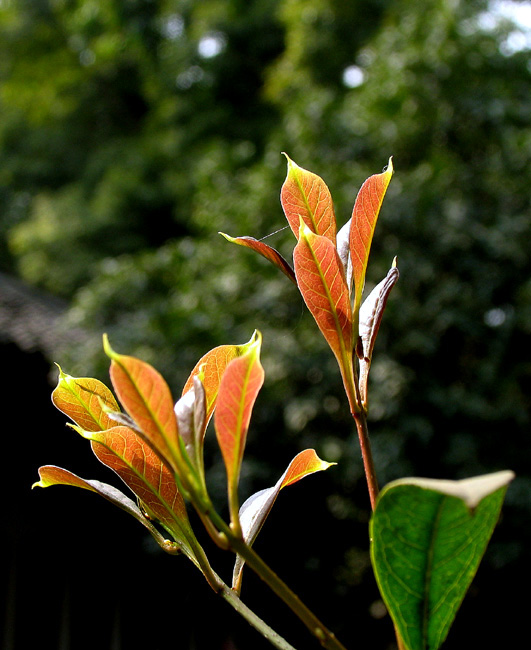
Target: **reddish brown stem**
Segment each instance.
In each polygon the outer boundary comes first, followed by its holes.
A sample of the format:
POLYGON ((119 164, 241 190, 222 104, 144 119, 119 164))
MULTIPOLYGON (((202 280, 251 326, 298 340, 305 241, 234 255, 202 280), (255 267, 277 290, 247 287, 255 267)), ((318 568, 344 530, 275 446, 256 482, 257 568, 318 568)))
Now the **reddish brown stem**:
POLYGON ((366 413, 362 410, 352 414, 355 421, 361 450, 364 467, 370 499, 371 507, 374 510, 379 490, 370 443, 367 426, 366 413))

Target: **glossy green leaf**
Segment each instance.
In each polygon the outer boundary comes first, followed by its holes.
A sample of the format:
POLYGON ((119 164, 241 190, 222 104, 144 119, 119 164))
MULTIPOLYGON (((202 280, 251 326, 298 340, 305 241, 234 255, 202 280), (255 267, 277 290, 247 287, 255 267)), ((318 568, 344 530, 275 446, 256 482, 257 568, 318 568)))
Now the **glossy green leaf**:
POLYGON ((287 159, 287 176, 281 190, 281 203, 288 222, 295 235, 298 239, 301 219, 313 233, 326 237, 335 245, 336 241, 336 222, 331 194, 325 182, 317 175, 300 167, 285 154, 287 159))
POLYGON ((254 339, 254 334, 249 342, 241 345, 222 345, 215 348, 206 353, 197 363, 186 382, 182 392, 183 396, 193 388, 194 377, 199 377, 204 387, 206 400, 206 421, 209 421, 215 409, 221 380, 224 372, 229 363, 234 359, 244 354, 254 339))
POLYGON ((89 431, 103 430, 112 427, 115 423, 109 418, 109 412, 119 411, 119 407, 111 391, 101 381, 90 378, 75 378, 67 374, 59 367, 59 377, 57 386, 52 393, 52 400, 55 406, 82 428, 89 431))
MULTIPOLYGON (((297 454, 281 477, 274 486, 260 491, 254 494, 246 500, 240 509, 239 515, 243 538, 250 547, 254 542, 273 506, 281 489, 297 482, 303 478, 317 472, 325 470, 335 464, 321 460, 313 449, 308 449, 297 454)), ((238 555, 235 563, 233 575, 233 588, 240 592, 242 573, 245 561, 238 555)))
POLYGON ((55 485, 64 485, 77 487, 91 491, 100 495, 138 520, 151 534, 162 549, 170 554, 174 554, 180 551, 180 547, 177 543, 164 538, 156 528, 140 509, 136 503, 116 488, 100 481, 84 479, 67 470, 54 466, 44 466, 39 469, 40 480, 31 487, 47 487, 55 485))
POLYGON ((181 547, 184 553, 197 564, 195 554, 192 549, 195 537, 190 525, 184 501, 179 491, 172 471, 140 436, 128 427, 118 426, 102 432, 88 432, 75 428, 79 433, 91 441, 93 450, 98 460, 117 473, 124 482, 138 497, 149 516, 159 521, 181 547))
POLYGON ((238 515, 238 502, 237 489, 240 471, 251 414, 256 398, 264 380, 264 373, 260 360, 261 335, 256 331, 244 355, 232 360, 226 368, 221 380, 216 410, 214 416, 214 423, 218 441, 223 457, 227 474, 229 501, 232 522, 237 521, 238 515))
POLYGON ((445 639, 459 607, 474 576, 499 517, 502 502, 508 485, 514 476, 510 470, 459 481, 448 481, 415 478, 401 479, 386 486, 379 496, 370 527, 372 563, 383 599, 407 650, 437 650, 445 639))
POLYGON ((351 303, 343 267, 333 243, 325 237, 317 235, 301 222, 299 240, 294 250, 294 259, 295 271, 299 288, 305 302, 323 335, 337 359, 352 410, 356 409, 353 381, 352 351, 353 347, 351 303))
POLYGON ((392 159, 390 157, 387 169, 382 173, 371 176, 365 181, 360 189, 355 202, 350 223, 349 248, 354 287, 354 310, 356 314, 360 307, 367 265, 373 236, 382 203, 393 173, 392 159))
POLYGON ((178 433, 173 401, 170 390, 162 376, 150 365, 136 358, 119 354, 114 351, 105 336, 104 341, 105 351, 111 359, 110 375, 113 386, 120 401, 147 441, 169 464, 174 465, 174 455, 178 445, 178 433))
POLYGON ((232 237, 224 233, 219 233, 228 240, 228 241, 251 249, 258 253, 278 267, 294 284, 297 284, 294 272, 290 265, 285 259, 277 250, 261 241, 249 236, 232 237))

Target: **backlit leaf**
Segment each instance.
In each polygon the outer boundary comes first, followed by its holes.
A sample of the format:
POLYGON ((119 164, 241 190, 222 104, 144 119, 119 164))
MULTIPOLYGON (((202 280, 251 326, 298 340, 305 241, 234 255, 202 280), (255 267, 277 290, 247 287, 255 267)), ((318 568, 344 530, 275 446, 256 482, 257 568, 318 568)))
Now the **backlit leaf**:
POLYGON ((173 400, 168 386, 162 376, 150 365, 136 358, 119 354, 113 351, 105 337, 104 344, 106 353, 111 359, 110 374, 113 386, 124 408, 134 421, 150 445, 169 463, 173 463, 174 451, 178 444, 177 438, 178 434, 173 400))
POLYGON ((281 202, 285 215, 294 234, 298 239, 301 219, 313 233, 327 237, 335 246, 336 238, 336 222, 331 194, 325 182, 317 175, 300 167, 285 154, 287 159, 287 176, 281 190, 281 202))
POLYGON ((315 234, 301 222, 299 240, 294 250, 295 271, 300 291, 318 326, 337 359, 352 409, 356 408, 353 381, 352 351, 353 347, 351 307, 349 293, 346 282, 343 267, 333 243, 325 237, 315 234))
POLYGON ((238 512, 237 501, 237 489, 241 465, 251 414, 256 398, 264 380, 264 373, 260 360, 261 335, 256 331, 247 349, 243 355, 232 360, 227 366, 220 383, 217 406, 214 416, 214 423, 218 441, 226 467, 228 485, 229 501, 232 519, 237 519, 238 512))
POLYGON ((354 313, 358 311, 360 304, 365 281, 365 275, 373 236, 382 203, 393 173, 392 159, 390 157, 388 166, 385 172, 371 176, 365 181, 360 189, 355 202, 351 219, 349 244, 355 294, 354 303, 354 313))
POLYGON ((296 284, 295 274, 292 268, 282 255, 275 249, 266 244, 261 241, 249 236, 232 237, 224 233, 219 233, 230 242, 252 249, 267 259, 280 269, 292 282, 296 284))
POLYGON ((136 495, 149 515, 160 522, 179 544, 188 557, 197 564, 190 540, 195 540, 189 521, 184 501, 179 491, 172 471, 140 436, 127 427, 118 426, 102 432, 85 432, 78 429, 79 433, 91 441, 93 450, 98 460, 117 473, 124 482, 136 495))
POLYGON ((382 596, 407 650, 437 650, 445 639, 459 607, 475 574, 498 519, 507 486, 514 476, 509 470, 492 474, 459 481, 448 481, 412 478, 395 481, 384 488, 379 496, 370 526, 372 563, 382 596))
POLYGON ((84 479, 64 469, 54 466, 44 466, 39 469, 40 481, 34 483, 32 487, 40 487, 44 488, 54 485, 64 485, 77 487, 91 491, 98 494, 131 515, 147 528, 158 544, 166 552, 174 554, 180 550, 179 545, 169 540, 164 538, 151 522, 146 517, 135 502, 113 486, 101 482, 96 480, 90 480, 84 479))
POLYGON ((109 411, 119 411, 119 407, 111 391, 101 381, 90 378, 75 378, 67 374, 59 367, 59 377, 57 386, 52 393, 52 400, 55 406, 82 428, 89 431, 103 430, 114 425, 108 414, 109 411))
MULTIPOLYGON (((244 502, 239 513, 241 526, 244 540, 249 546, 253 544, 275 502, 280 490, 285 487, 293 484, 305 477, 316 472, 325 470, 336 463, 329 463, 321 460, 313 449, 308 449, 297 454, 281 477, 274 486, 257 492, 244 502)), ((233 575, 233 588, 239 591, 241 584, 241 578, 245 560, 238 555, 235 563, 233 575)))
POLYGON ((192 371, 182 391, 183 396, 194 386, 193 382, 195 375, 200 378, 204 387, 206 398, 206 421, 209 421, 215 408, 222 376, 227 366, 232 360, 245 353, 254 338, 254 335, 248 343, 241 345, 222 345, 215 348, 206 353, 198 362, 192 371))

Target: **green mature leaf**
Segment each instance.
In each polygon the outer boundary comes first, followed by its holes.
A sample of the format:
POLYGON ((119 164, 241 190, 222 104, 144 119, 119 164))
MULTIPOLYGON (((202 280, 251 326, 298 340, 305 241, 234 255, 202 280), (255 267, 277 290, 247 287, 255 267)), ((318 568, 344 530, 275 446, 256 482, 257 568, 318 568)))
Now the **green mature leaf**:
POLYGON ((38 469, 40 480, 32 485, 32 488, 37 487, 45 488, 54 485, 64 485, 77 487, 91 491, 98 494, 131 515, 147 528, 161 548, 166 552, 172 554, 180 552, 180 547, 177 543, 164 538, 161 534, 140 509, 135 502, 113 486, 96 480, 88 480, 80 477, 67 470, 54 466, 44 466, 38 469))
POLYGON ((138 497, 149 516, 159 521, 181 547, 184 553, 199 567, 196 556, 192 548, 197 542, 190 525, 184 501, 179 491, 172 471, 140 436, 130 428, 123 426, 117 426, 103 432, 87 432, 75 427, 80 434, 91 441, 93 450, 98 460, 117 473, 124 482, 138 497))
POLYGON ((114 422, 109 418, 109 412, 119 411, 119 407, 111 391, 101 381, 90 378, 75 378, 66 374, 58 365, 59 371, 58 385, 52 393, 52 400, 55 406, 82 428, 89 431, 103 430, 114 426, 114 422))
POLYGON ((264 372, 260 361, 261 335, 256 331, 244 355, 231 361, 223 374, 220 385, 217 405, 214 417, 214 423, 218 441, 226 467, 231 518, 233 522, 238 522, 238 502, 237 489, 240 471, 251 414, 256 398, 264 380, 264 372))
MULTIPOLYGON (((335 464, 321 460, 313 449, 306 449, 295 456, 283 474, 274 486, 260 491, 254 494, 246 500, 240 509, 239 516, 244 540, 249 546, 253 544, 276 500, 278 495, 283 488, 299 481, 303 478, 317 472, 325 470, 335 464)), ((245 561, 238 555, 235 562, 232 585, 233 589, 240 591, 242 574, 245 561)))
POLYGON ((371 547, 371 558, 381 594, 407 650, 437 650, 445 639, 459 607, 475 574, 498 519, 507 486, 514 476, 510 470, 459 481, 447 481, 413 478, 402 479, 389 484, 380 494, 370 525, 371 547))
POLYGON ((278 267, 294 284, 297 284, 294 272, 290 265, 285 259, 277 250, 261 241, 249 236, 232 237, 222 232, 220 234, 231 243, 234 243, 251 249, 258 253, 278 267))
POLYGON ((360 306, 365 280, 365 275, 373 236, 382 203, 393 173, 392 157, 390 158, 388 166, 385 172, 371 176, 365 181, 360 189, 355 202, 350 223, 349 248, 354 286, 354 313, 358 312, 360 306))
POLYGON ((281 190, 281 202, 285 215, 294 234, 298 239, 301 219, 313 233, 327 237, 335 246, 336 240, 336 222, 331 194, 325 182, 317 175, 300 167, 285 154, 288 162, 288 169, 287 176, 281 190))
POLYGON ((113 386, 123 406, 136 424, 144 437, 160 456, 173 466, 175 453, 178 448, 178 432, 173 400, 168 386, 162 376, 150 365, 136 358, 119 354, 114 351, 105 336, 104 345, 106 353, 111 359, 110 375, 113 386))
POLYGON ((343 267, 334 244, 327 238, 313 233, 301 220, 299 240, 294 250, 294 264, 299 289, 308 308, 337 359, 352 411, 357 410, 353 381, 352 349, 353 349, 351 304, 343 267))

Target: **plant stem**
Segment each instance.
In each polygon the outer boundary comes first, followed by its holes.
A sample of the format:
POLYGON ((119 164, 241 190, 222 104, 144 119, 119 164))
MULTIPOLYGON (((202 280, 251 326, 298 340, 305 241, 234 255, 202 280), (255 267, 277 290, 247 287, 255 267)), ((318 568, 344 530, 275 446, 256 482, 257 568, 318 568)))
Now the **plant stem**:
POLYGON ((345 648, 330 630, 328 630, 306 605, 299 598, 255 552, 252 548, 247 545, 242 539, 236 539, 231 536, 229 540, 232 548, 241 555, 249 566, 285 603, 298 617, 307 628, 319 641, 325 650, 346 650, 345 648))
POLYGON ((374 510, 376 501, 379 491, 369 437, 368 433, 366 416, 365 412, 363 410, 351 414, 355 421, 359 440, 370 499, 372 509, 374 510))
POLYGON ((290 644, 274 630, 269 626, 240 600, 236 592, 229 588, 226 584, 222 583, 219 595, 235 609, 240 615, 275 647, 279 650, 295 650, 295 648, 290 644))

